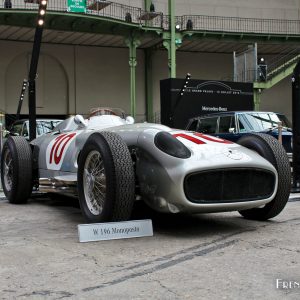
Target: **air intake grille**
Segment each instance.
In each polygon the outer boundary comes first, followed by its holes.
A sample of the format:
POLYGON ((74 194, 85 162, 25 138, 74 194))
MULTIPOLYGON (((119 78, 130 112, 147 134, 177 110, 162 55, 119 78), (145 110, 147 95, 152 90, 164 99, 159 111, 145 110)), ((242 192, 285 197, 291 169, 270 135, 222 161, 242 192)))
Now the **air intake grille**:
POLYGON ((275 186, 275 175, 271 172, 259 169, 253 169, 238 168, 234 169, 221 169, 190 174, 191 175, 186 176, 184 184, 184 188, 186 196, 191 202, 198 203, 220 203, 237 202, 257 200, 270 197, 273 193, 275 186))

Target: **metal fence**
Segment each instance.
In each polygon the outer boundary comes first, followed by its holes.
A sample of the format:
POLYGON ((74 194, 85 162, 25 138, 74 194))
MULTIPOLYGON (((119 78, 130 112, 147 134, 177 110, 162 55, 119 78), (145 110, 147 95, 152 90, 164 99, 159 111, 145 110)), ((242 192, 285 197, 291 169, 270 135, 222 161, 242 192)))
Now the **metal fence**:
MULTIPOLYGON (((246 18, 196 15, 184 15, 175 18, 175 24, 180 25, 180 30, 190 30, 213 31, 227 32, 250 33, 275 34, 300 35, 300 22, 297 20, 273 19, 246 18)), ((87 0, 87 10, 84 14, 100 16, 146 26, 161 28, 167 30, 169 29, 169 16, 159 12, 147 12, 139 7, 135 7, 104 0, 87 0)), ((12 4, 12 9, 20 9, 37 10, 39 0, 11 0, 12 4), (37 3, 27 3, 32 1, 37 3)), ((53 11, 68 12, 67 0, 48 0, 48 10, 53 11)), ((2 7, 4 8, 4 0, 2 0, 2 7)))
POLYGON ((226 81, 245 82, 254 82, 256 77, 258 81, 266 81, 264 80, 266 79, 262 80, 259 75, 259 70, 253 69, 246 69, 248 70, 243 70, 243 71, 231 76, 232 75, 228 75, 227 77, 222 78, 222 80, 226 81))
POLYGON ((186 15, 181 17, 181 20, 177 20, 180 24, 182 30, 198 30, 213 31, 230 32, 253 33, 278 34, 282 34, 295 35, 300 34, 300 22, 297 20, 271 19, 246 18, 230 17, 210 16, 198 15, 186 15))
MULTIPOLYGON (((110 18, 115 20, 119 20, 144 26, 157 27, 161 28, 162 24, 163 14, 159 12, 147 12, 137 7, 130 6, 108 1, 94 0, 87 0, 86 5, 86 12, 78 13, 77 11, 76 14, 83 14, 92 15, 110 18)), ((11 0, 12 4, 12 9, 38 10, 39 0, 11 0)), ((68 9, 67 0, 49 0, 47 6, 47 10, 50 11, 65 12, 69 12, 68 9)), ((4 0, 2 0, 2 7, 5 8, 4 0)))
POLYGON ((238 73, 232 77, 228 76, 227 78, 223 78, 223 80, 235 81, 242 82, 254 82, 256 77, 256 81, 263 82, 267 82, 265 81, 270 80, 281 72, 297 62, 300 58, 300 48, 296 48, 288 52, 283 53, 267 61, 266 65, 257 65, 257 69, 249 68, 238 73))
POLYGON ((283 69, 287 68, 298 61, 300 57, 300 47, 293 49, 288 52, 283 53, 279 56, 275 57, 268 61, 268 79, 272 78, 282 71, 283 69))

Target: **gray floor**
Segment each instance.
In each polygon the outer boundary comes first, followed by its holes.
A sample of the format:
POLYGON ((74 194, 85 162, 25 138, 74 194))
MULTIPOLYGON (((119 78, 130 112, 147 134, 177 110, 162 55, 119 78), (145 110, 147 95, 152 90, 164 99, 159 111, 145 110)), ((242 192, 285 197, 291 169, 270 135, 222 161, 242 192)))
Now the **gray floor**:
POLYGON ((237 213, 229 213, 186 216, 172 216, 153 213, 142 205, 137 205, 134 212, 134 219, 152 218, 154 227, 154 237, 86 243, 78 243, 77 225, 84 222, 76 202, 52 200, 38 197, 31 199, 27 205, 12 205, 2 198, 0 204, 0 299, 187 299, 300 299, 300 288, 276 289, 276 280, 293 281, 300 282, 300 203, 299 194, 294 194, 282 213, 271 221, 265 222, 247 221, 237 213))

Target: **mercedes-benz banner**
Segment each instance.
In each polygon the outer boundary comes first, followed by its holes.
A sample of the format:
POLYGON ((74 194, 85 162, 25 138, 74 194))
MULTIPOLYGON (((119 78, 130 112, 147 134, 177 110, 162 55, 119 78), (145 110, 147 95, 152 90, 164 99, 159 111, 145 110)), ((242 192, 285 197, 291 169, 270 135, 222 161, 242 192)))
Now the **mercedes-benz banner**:
POLYGON ((166 79, 160 81, 161 105, 161 123, 171 127, 184 129, 188 122, 189 118, 211 113, 244 110, 254 110, 253 93, 253 83, 247 83, 233 82, 210 80, 190 80, 186 81, 185 79, 166 79))

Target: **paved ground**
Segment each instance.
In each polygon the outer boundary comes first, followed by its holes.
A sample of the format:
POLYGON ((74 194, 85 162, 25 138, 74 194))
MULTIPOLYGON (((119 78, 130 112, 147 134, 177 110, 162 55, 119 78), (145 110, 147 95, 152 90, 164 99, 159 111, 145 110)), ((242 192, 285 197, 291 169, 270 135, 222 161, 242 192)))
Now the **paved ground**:
POLYGON ((300 299, 300 288, 296 287, 300 280, 300 202, 297 194, 284 211, 272 221, 265 222, 247 221, 235 213, 212 214, 192 216, 172 216, 155 214, 139 205, 136 207, 134 219, 152 218, 154 226, 154 237, 87 243, 78 243, 77 225, 83 222, 80 211, 74 202, 68 201, 61 202, 48 199, 34 198, 26 205, 13 205, 2 199, 0 205, 0 299, 186 299, 300 299), (283 289, 276 289, 276 279, 282 288, 283 281, 293 282, 293 288, 283 289))

